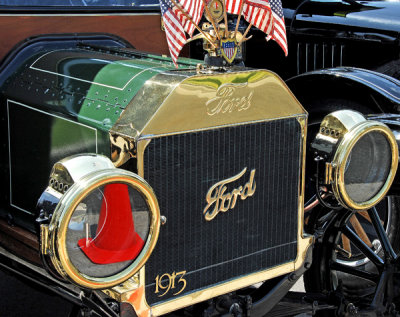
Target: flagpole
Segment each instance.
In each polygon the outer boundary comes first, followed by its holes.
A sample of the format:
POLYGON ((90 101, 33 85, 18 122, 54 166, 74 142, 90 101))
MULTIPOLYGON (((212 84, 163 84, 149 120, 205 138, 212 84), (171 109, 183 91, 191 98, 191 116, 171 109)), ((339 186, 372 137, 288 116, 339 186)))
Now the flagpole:
POLYGON ((252 23, 249 23, 249 24, 244 34, 243 35, 242 39, 239 41, 238 46, 240 46, 242 42, 243 42, 246 36, 250 30, 252 25, 252 23))
POLYGON ((240 4, 239 13, 235 29, 234 36, 235 41, 236 41, 236 37, 238 30, 239 24, 241 17, 243 9, 243 4, 245 0, 242 0, 240 4))
POLYGON ((193 20, 191 17, 186 11, 183 7, 174 0, 171 0, 171 1, 182 13, 195 27, 210 43, 216 50, 217 48, 213 42, 212 39, 209 38, 209 35, 201 30, 196 23, 195 24, 193 20))
POLYGON ((226 1, 222 0, 224 12, 224 16, 225 30, 224 37, 227 38, 228 34, 228 27, 227 14, 226 5, 226 1))
POLYGON ((218 28, 216 26, 208 7, 205 1, 206 0, 202 0, 204 6, 207 14, 209 16, 214 29, 217 35, 218 40, 220 40, 219 31, 218 33, 218 28))

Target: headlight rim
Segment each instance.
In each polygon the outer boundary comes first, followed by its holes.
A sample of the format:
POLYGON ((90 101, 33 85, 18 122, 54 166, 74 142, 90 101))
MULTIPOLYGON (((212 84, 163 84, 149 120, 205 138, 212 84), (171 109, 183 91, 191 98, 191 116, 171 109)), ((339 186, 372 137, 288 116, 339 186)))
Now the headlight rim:
POLYGON ((371 208, 382 200, 388 192, 396 174, 399 156, 397 143, 392 131, 384 124, 378 121, 369 120, 359 123, 343 136, 337 147, 332 161, 332 165, 334 168, 334 180, 332 188, 336 199, 345 207, 352 210, 365 210, 371 208), (358 203, 351 199, 346 190, 344 180, 345 168, 348 158, 356 143, 365 135, 373 131, 376 131, 384 134, 390 145, 392 157, 391 158, 391 164, 388 176, 384 184, 378 192, 370 199, 362 203, 358 203))
POLYGON ((50 249, 51 249, 50 257, 53 264, 56 269, 63 277, 68 279, 82 287, 92 289, 106 289, 122 283, 137 273, 146 262, 150 256, 157 242, 160 229, 160 212, 157 199, 152 189, 148 183, 138 175, 128 171, 120 169, 110 168, 95 171, 87 175, 71 186, 61 198, 54 212, 54 214, 49 226, 50 249), (69 223, 73 213, 80 202, 86 197, 96 188, 110 183, 124 183, 130 185, 140 192, 144 197, 149 207, 149 211, 151 216, 149 227, 149 232, 143 248, 135 260, 126 268, 120 272, 108 277, 91 277, 78 271, 72 263, 68 255, 66 244, 66 238, 69 223))

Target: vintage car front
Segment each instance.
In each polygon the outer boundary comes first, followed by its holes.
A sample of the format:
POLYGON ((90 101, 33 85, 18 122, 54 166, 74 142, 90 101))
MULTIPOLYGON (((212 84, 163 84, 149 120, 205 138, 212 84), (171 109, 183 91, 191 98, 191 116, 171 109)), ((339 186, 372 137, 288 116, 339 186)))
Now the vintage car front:
MULTIPOLYGON (((76 34, 54 38, 42 37, 40 44, 30 43, 14 53, 14 58, 1 74, 0 114, 2 122, 1 185, 6 190, 0 201, 0 262, 2 268, 38 284, 71 301, 83 316, 157 316, 170 313, 181 315, 286 316, 297 313, 324 310, 344 315, 358 311, 396 314, 398 275, 398 245, 390 236, 388 213, 379 213, 379 206, 399 183, 395 178, 398 162, 398 137, 400 129, 397 115, 378 115, 368 117, 354 110, 342 109, 309 123, 306 111, 283 81, 272 71, 244 67, 240 57, 246 34, 219 23, 223 18, 221 10, 199 33, 208 52, 205 63, 144 53, 125 46, 113 38, 102 38, 76 34), (306 287, 318 294, 305 293, 294 297, 285 295, 305 272, 306 287), (342 259, 352 252, 374 267, 356 268, 342 259), (350 279, 361 291, 354 296, 344 287, 350 279), (369 219, 365 230, 359 217, 369 219), (374 246, 367 243, 373 237, 374 246)), ((165 20, 171 49, 178 47, 168 30, 170 20, 165 20)), ((386 85, 398 88, 398 83, 387 81, 386 85)), ((383 94, 379 100, 394 101, 383 94)))
POLYGON ((175 70, 170 62, 158 57, 139 58, 133 55, 128 58, 86 49, 43 51, 24 63, 4 86, 2 115, 6 118, 8 133, 4 136, 9 149, 3 160, 8 159, 9 175, 4 181, 10 192, 8 212, 19 222, 15 214, 21 211, 39 224, 42 260, 53 273, 85 289, 104 289, 107 295, 132 304, 139 315, 150 309, 153 315, 158 315, 294 271, 302 266, 312 239, 303 235, 302 222, 303 186, 307 114, 278 76, 265 70, 233 69, 222 71, 196 70, 196 64, 188 61, 175 70), (20 190, 24 186, 31 189, 27 195, 20 190))

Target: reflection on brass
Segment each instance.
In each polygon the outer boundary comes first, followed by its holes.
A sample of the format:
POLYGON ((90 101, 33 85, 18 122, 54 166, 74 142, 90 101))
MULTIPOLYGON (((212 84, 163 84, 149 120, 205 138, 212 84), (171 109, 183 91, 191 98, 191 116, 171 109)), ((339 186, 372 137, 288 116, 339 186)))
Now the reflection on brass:
MULTIPOLYGON (((340 110, 329 114, 325 116, 320 125, 319 133, 317 135, 313 143, 313 145, 316 149, 330 154, 334 151, 335 147, 343 136, 345 135, 352 129, 357 125, 361 123, 367 121, 362 114, 355 111, 349 110, 340 110)), ((326 184, 331 184, 328 182, 331 175, 327 175, 332 171, 332 166, 326 166, 331 169, 330 171, 326 171, 326 184)))
POLYGON ((215 23, 219 23, 223 18, 223 12, 224 12, 223 8, 224 4, 220 1, 222 0, 210 0, 207 4, 208 9, 209 9, 206 15, 205 16, 208 21, 214 21, 215 23))
POLYGON ((162 16, 160 17, 161 23, 161 28, 160 26, 161 30, 161 31, 165 32, 165 27, 163 17, 162 16))
POLYGON ((147 183, 140 177, 128 171, 115 168, 111 162, 104 164, 104 157, 99 156, 97 162, 94 155, 88 156, 73 157, 62 161, 64 166, 70 167, 69 171, 70 175, 74 175, 75 182, 67 192, 62 197, 55 210, 48 229, 48 236, 42 240, 48 239, 49 251, 47 251, 54 266, 60 275, 83 287, 93 289, 102 289, 115 286, 132 277, 144 264, 148 259, 155 245, 158 238, 160 223, 160 215, 158 203, 155 194, 147 183), (105 277, 95 277, 80 273, 71 262, 67 249, 66 240, 69 222, 73 213, 81 201, 94 190, 109 183, 123 183, 132 187, 142 194, 148 205, 151 216, 149 232, 143 248, 135 260, 130 265, 120 272, 111 276, 105 277), (81 162, 83 166, 79 165, 76 161, 81 162), (109 168, 104 168, 105 164, 109 168), (85 164, 87 168, 85 173, 85 164))
POLYGON ((111 147, 111 159, 115 167, 119 167, 125 163, 131 158, 136 156, 136 153, 135 142, 131 140, 118 135, 110 135, 111 147))
POLYGON ((100 169, 113 168, 113 166, 108 158, 104 156, 96 154, 80 154, 71 156, 56 163, 53 167, 50 176, 49 187, 61 193, 65 193, 72 185, 84 175, 88 174, 93 171, 100 169))
POLYGON ((256 189, 256 184, 254 180, 254 176, 256 171, 254 168, 251 172, 249 181, 243 186, 239 186, 238 188, 234 188, 230 193, 225 193, 227 189, 227 184, 231 183, 237 180, 243 176, 247 169, 247 166, 238 174, 230 178, 221 181, 212 186, 208 191, 206 196, 207 206, 204 208, 203 213, 207 221, 210 221, 216 217, 219 212, 225 212, 229 210, 234 208, 236 204, 238 196, 243 200, 245 200, 249 197, 253 196, 256 189), (213 207, 213 209, 209 208, 213 207))
POLYGON ((326 162, 325 167, 325 184, 331 184, 333 181, 332 172, 333 174, 333 167, 331 163, 330 162, 326 162))
POLYGON ((168 293, 171 290, 177 289, 178 290, 174 293, 173 294, 174 296, 179 294, 185 289, 187 284, 186 279, 184 279, 184 275, 186 274, 186 271, 183 271, 179 272, 174 272, 171 274, 165 273, 161 275, 162 276, 158 275, 156 277, 156 286, 155 293, 158 294, 158 297, 162 297, 168 293))
POLYGON ((366 245, 372 248, 372 244, 370 240, 365 231, 358 220, 355 215, 352 215, 349 220, 355 230, 355 231, 357 234, 366 245))
POLYGON ((355 111, 349 110, 341 110, 332 113, 326 116, 321 123, 320 128, 320 132, 325 135, 334 138, 338 138, 342 136, 348 132, 356 125, 366 120, 362 114, 355 111))
POLYGON ((122 135, 136 142, 140 139, 207 129, 244 123, 277 119, 305 115, 305 111, 281 79, 273 73, 265 70, 230 71, 222 73, 198 74, 193 69, 193 72, 167 72, 155 76, 147 82, 136 95, 121 115, 119 119, 111 129, 110 134, 122 135), (233 105, 233 111, 211 115, 206 111, 217 107, 222 99, 221 105, 230 109, 233 105), (235 91, 231 97, 220 98, 224 87, 235 87, 235 91), (241 96, 246 98, 243 101, 239 98, 239 90, 241 96), (237 109, 242 109, 242 111, 235 111, 235 105, 237 109), (215 100, 210 105, 209 100, 215 100))
POLYGON ((249 109, 251 105, 251 100, 253 95, 253 91, 246 91, 247 95, 243 95, 241 87, 246 89, 247 83, 235 84, 237 83, 231 83, 229 84, 224 84, 219 87, 216 93, 216 97, 211 99, 206 102, 207 114, 211 116, 220 113, 230 113, 233 111, 238 111, 238 112, 249 109))
POLYGON ((41 252, 43 255, 47 255, 48 253, 48 225, 42 224, 40 226, 40 248, 41 252))
POLYGON ((137 144, 137 161, 138 175, 144 178, 144 168, 143 164, 144 156, 144 151, 151 141, 151 139, 141 139, 137 144))
POLYGON ((137 273, 121 284, 117 285, 110 289, 106 289, 102 291, 112 298, 120 302, 124 301, 121 295, 131 290, 139 288, 139 273, 137 273))
POLYGON ((74 182, 71 176, 63 165, 59 163, 58 163, 53 166, 49 181, 49 187, 61 193, 64 193, 74 182))

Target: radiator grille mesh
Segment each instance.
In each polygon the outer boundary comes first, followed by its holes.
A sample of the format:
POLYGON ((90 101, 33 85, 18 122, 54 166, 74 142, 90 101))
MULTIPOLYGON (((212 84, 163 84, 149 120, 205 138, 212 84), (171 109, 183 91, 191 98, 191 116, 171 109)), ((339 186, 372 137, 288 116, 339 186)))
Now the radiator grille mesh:
POLYGON ((267 122, 154 138, 145 150, 144 161, 144 177, 153 188, 159 201, 161 214, 167 216, 167 222, 161 229, 158 243, 146 266, 146 299, 150 305, 170 299, 181 289, 180 284, 160 298, 161 293, 155 294, 155 279, 158 274, 186 271, 186 288, 179 296, 240 276, 275 266, 295 259, 297 250, 297 229, 298 195, 301 157, 300 153, 301 139, 301 127, 295 117, 267 122), (211 221, 205 221, 203 210, 207 204, 205 199, 208 189, 218 182, 238 174, 246 167, 247 171, 241 178, 227 186, 227 192, 244 185, 249 179, 250 171, 255 169, 256 190, 253 196, 243 200, 238 199, 235 208, 224 213, 220 213, 211 221))

